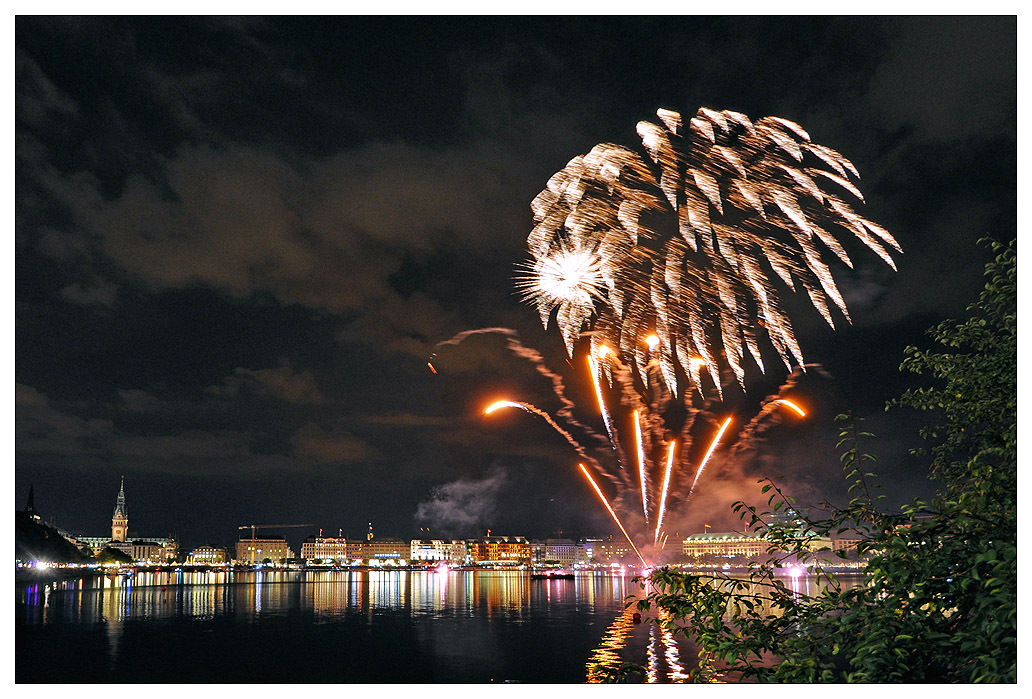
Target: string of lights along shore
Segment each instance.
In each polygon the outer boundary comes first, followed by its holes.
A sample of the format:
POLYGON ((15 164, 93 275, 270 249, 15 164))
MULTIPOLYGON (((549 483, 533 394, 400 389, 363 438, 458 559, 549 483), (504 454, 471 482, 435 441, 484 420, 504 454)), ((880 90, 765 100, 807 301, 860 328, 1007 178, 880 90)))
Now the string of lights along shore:
POLYGON ((608 453, 587 447, 568 428, 584 428, 557 375, 547 369, 540 354, 522 345, 510 329, 492 328, 464 332, 436 347, 456 344, 476 333, 497 332, 507 336, 509 348, 551 377, 564 406, 555 416, 513 395, 491 403, 484 412, 489 415, 502 408, 518 408, 545 420, 567 440, 581 459, 580 469, 644 565, 662 558, 668 535, 663 525, 671 508, 690 508, 693 492, 705 486, 705 466, 721 453, 735 453, 763 421, 806 417, 805 396, 789 395, 792 381, 764 402, 746 425, 724 405, 729 391, 745 388, 748 363, 766 374, 763 350, 770 347, 793 376, 814 366, 805 363, 779 288, 803 292, 830 327, 852 320, 825 257, 851 268, 853 263, 840 237, 853 236, 895 270, 892 254, 903 250, 887 230, 857 213, 852 202, 863 202, 857 168, 836 150, 816 143, 802 126, 781 117, 750 118, 735 111, 702 108, 688 120, 676 111, 658 109, 659 124, 643 121, 636 126, 645 154, 608 142, 572 159, 531 203, 535 224, 526 242, 532 259, 521 266, 516 282, 526 301, 535 307, 545 328, 556 326, 575 370, 589 372, 610 448, 608 453))

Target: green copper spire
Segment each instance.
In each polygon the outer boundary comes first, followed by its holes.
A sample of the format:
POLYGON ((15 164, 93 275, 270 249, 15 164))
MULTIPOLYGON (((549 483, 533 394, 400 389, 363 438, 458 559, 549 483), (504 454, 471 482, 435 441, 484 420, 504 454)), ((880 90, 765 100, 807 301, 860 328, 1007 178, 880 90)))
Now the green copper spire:
POLYGON ((114 512, 113 517, 119 517, 126 518, 127 514, 125 502, 124 487, 124 476, 122 476, 120 488, 117 498, 115 511, 114 512))

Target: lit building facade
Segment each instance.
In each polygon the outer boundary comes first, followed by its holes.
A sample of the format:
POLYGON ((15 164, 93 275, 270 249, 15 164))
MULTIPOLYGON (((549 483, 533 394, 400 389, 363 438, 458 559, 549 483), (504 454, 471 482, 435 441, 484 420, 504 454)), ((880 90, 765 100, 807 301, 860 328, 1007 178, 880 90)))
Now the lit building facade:
POLYGON ((688 558, 695 558, 708 555, 725 557, 752 556, 758 556, 763 554, 767 551, 768 543, 755 534, 727 532, 725 533, 706 533, 689 535, 682 543, 682 551, 688 558))
POLYGON ((599 544, 600 544, 605 540, 597 538, 585 538, 582 542, 588 562, 596 562, 596 550, 599 544))
POLYGON ((311 563, 317 560, 324 562, 348 563, 357 558, 361 558, 364 542, 354 542, 342 537, 332 537, 308 536, 302 544, 301 551, 301 558, 306 562, 311 563))
POLYGON ((532 542, 533 556, 533 562, 537 564, 556 565, 564 567, 569 567, 579 563, 587 562, 586 550, 584 544, 575 542, 569 539, 547 539, 543 542, 538 541, 532 542))
POLYGON ((369 561, 392 561, 396 563, 407 560, 411 553, 411 543, 400 539, 386 538, 374 538, 366 541, 363 546, 363 558, 369 561))
MULTIPOLYGON (((703 556, 734 557, 754 557, 767 555, 770 543, 756 534, 732 532, 708 533, 691 535, 682 541, 684 556, 691 558, 703 556)), ((812 551, 823 549, 832 549, 832 539, 824 537, 811 537, 806 540, 805 549, 812 551)))
POLYGON ((251 564, 262 563, 267 559, 273 562, 279 562, 285 559, 292 559, 294 555, 287 542, 283 537, 268 536, 261 538, 252 538, 242 539, 236 542, 234 559, 239 562, 251 564))
POLYGON ((509 566, 528 565, 532 563, 531 547, 530 543, 525 537, 515 536, 490 536, 468 542, 471 562, 480 565, 509 566))
POLYGON ((833 540, 832 545, 832 549, 837 552, 856 554, 858 545, 864 541, 864 539, 858 538, 838 538, 833 540))
POLYGON ((591 562, 605 565, 633 563, 637 558, 632 547, 626 540, 615 539, 611 536, 604 540, 592 539, 585 541, 585 553, 591 562))
POLYGON ((227 562, 226 550, 223 548, 206 545, 193 549, 188 556, 186 562, 190 565, 219 565, 227 562))
POLYGON ((413 539, 410 545, 410 560, 414 562, 420 561, 429 562, 443 562, 457 564, 465 564, 468 559, 468 548, 466 542, 461 540, 443 540, 413 539))
POLYGON ((137 539, 127 543, 129 548, 128 554, 137 562, 147 564, 159 564, 165 562, 163 555, 164 547, 157 542, 137 539))

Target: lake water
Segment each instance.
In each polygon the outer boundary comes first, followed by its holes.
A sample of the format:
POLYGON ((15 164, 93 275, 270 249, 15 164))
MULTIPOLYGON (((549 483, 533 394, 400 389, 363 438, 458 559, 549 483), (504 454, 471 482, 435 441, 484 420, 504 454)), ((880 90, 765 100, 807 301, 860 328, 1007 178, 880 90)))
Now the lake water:
POLYGON ((16 683, 62 683, 580 683, 601 678, 596 664, 637 663, 647 668, 646 679, 657 682, 677 681, 696 661, 696 650, 682 638, 675 639, 652 623, 635 624, 623 601, 640 589, 627 574, 579 573, 574 580, 532 580, 523 572, 469 571, 431 572, 355 571, 203 572, 140 573, 131 580, 99 578, 16 588, 16 683))

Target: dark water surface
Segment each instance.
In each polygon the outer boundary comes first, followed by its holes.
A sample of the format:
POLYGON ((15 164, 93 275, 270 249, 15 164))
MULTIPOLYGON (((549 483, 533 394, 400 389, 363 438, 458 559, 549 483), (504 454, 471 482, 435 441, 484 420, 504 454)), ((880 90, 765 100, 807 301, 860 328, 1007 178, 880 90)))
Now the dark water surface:
POLYGON ((623 600, 639 589, 628 575, 579 572, 575 580, 531 580, 525 572, 414 572, 405 571, 199 572, 140 573, 130 581, 106 577, 16 589, 16 683, 211 683, 487 683, 491 682, 578 683, 599 679, 593 663, 632 661, 648 667, 647 680, 665 682, 681 678, 684 664, 694 664, 696 654, 683 639, 676 641, 652 624, 634 624, 623 600))

